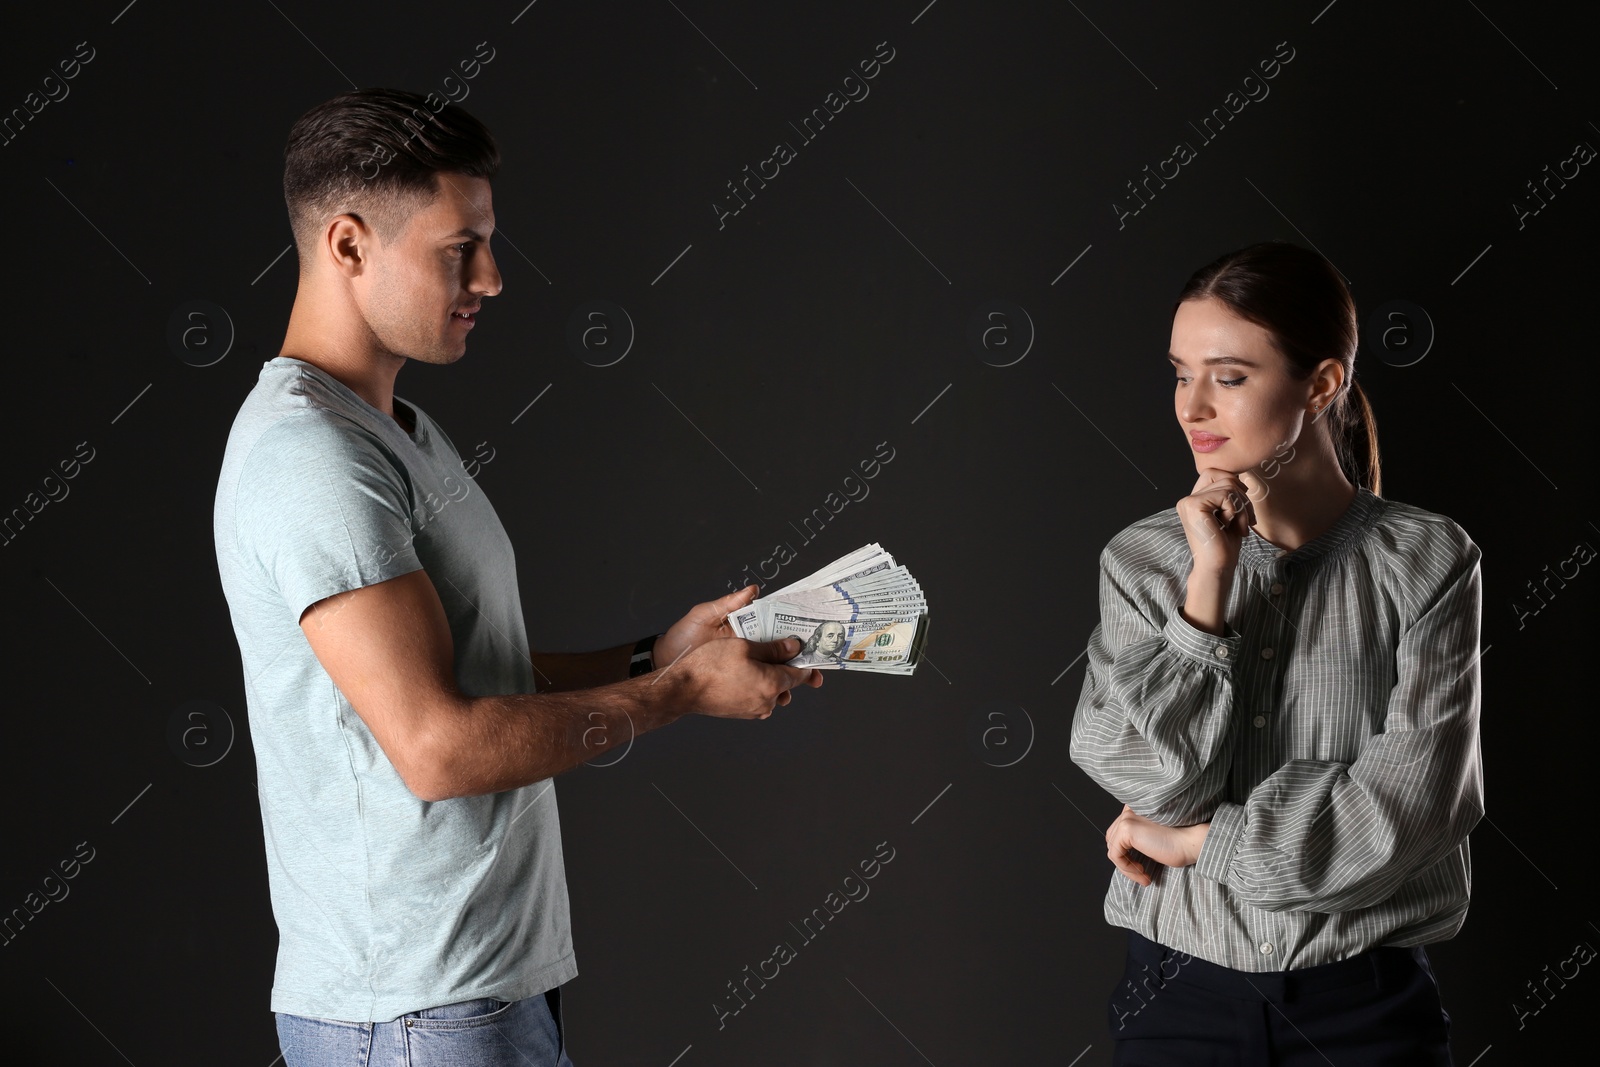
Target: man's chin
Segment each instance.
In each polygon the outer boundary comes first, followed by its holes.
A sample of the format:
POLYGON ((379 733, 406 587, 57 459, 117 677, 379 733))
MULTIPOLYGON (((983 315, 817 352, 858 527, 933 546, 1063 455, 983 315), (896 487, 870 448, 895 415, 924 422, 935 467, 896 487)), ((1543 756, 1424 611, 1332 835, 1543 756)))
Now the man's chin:
POLYGON ((415 353, 407 355, 407 359, 432 365, 450 365, 464 357, 466 353, 466 344, 461 343, 459 349, 438 349, 424 353, 415 353))

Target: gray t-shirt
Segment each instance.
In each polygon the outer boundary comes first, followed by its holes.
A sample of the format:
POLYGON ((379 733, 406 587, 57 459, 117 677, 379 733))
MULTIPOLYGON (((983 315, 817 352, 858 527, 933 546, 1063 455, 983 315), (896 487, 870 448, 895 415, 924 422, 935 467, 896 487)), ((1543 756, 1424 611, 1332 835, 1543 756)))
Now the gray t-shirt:
POLYGON ((425 569, 443 603, 453 641, 456 684, 464 695, 531 693, 535 688, 510 541, 483 490, 467 475, 456 447, 424 411, 396 397, 396 410, 415 416, 411 433, 331 376, 307 362, 280 355, 266 363, 231 426, 215 498, 214 533, 219 571, 241 653, 251 739, 255 749, 272 907, 281 937, 270 1010, 329 1019, 382 1022, 422 1008, 483 997, 515 1001, 547 990, 576 976, 555 793, 550 779, 489 795, 425 802, 410 792, 360 716, 322 668, 298 623, 305 608, 325 597, 425 569))

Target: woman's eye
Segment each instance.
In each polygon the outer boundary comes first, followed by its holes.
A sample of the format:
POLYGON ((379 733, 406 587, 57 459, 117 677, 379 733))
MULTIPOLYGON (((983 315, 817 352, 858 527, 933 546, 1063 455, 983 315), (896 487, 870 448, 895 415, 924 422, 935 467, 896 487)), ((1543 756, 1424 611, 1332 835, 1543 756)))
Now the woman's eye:
MULTIPOLYGON (((1246 380, 1248 376, 1243 376, 1233 379, 1217 379, 1218 384, 1228 387, 1236 387, 1242 384, 1246 380)), ((1190 381, 1189 377, 1179 376, 1175 379, 1177 384, 1184 384, 1190 381)))

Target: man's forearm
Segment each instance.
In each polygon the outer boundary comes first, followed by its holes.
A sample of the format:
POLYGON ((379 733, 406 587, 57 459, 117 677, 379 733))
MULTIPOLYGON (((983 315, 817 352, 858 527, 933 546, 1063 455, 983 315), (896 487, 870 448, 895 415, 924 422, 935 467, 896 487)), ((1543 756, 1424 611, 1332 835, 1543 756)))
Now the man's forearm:
POLYGON ((543 692, 554 692, 587 689, 626 679, 634 644, 630 643, 600 650, 574 653, 529 651, 535 669, 537 688, 543 692))
POLYGON ((680 673, 664 672, 577 691, 462 697, 451 710, 436 717, 427 746, 433 771, 431 792, 424 799, 439 800, 505 791, 556 775, 650 730, 664 726, 690 711, 688 678, 680 673))

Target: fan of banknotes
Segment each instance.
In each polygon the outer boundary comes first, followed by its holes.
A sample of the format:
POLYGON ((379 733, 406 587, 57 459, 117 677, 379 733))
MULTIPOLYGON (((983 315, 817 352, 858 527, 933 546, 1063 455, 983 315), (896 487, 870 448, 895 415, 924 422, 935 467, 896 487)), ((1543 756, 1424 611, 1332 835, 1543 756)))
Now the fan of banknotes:
POLYGON ((801 651, 787 663, 791 666, 856 670, 911 675, 920 660, 927 637, 928 605, 921 588, 911 574, 877 543, 871 543, 806 577, 770 593, 727 615, 735 635, 762 642, 798 637, 803 643, 801 651))

